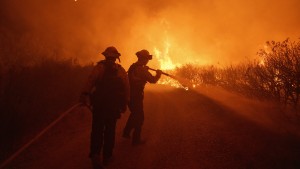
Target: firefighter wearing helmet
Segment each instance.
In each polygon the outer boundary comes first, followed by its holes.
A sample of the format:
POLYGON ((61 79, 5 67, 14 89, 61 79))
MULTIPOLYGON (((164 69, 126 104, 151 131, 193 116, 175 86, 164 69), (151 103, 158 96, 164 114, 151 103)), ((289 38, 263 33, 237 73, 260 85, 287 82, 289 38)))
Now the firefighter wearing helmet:
POLYGON ((130 67, 128 71, 129 82, 130 86, 130 95, 129 108, 131 113, 129 117, 125 127, 123 131, 123 138, 131 138, 131 133, 133 130, 132 137, 132 145, 139 145, 145 143, 145 140, 141 139, 142 126, 144 121, 144 112, 143 108, 144 90, 145 86, 147 82, 151 83, 155 83, 161 78, 162 71, 157 69, 155 77, 148 70, 147 63, 152 59, 152 55, 146 50, 144 49, 137 52, 136 55, 138 59, 137 62, 133 63, 130 67))
POLYGON ((112 46, 107 48, 101 53, 105 56, 105 60, 99 61, 92 71, 84 88, 80 98, 80 102, 85 105, 89 104, 91 108, 93 117, 92 121, 92 125, 90 145, 90 156, 94 168, 102 168, 102 164, 104 165, 108 164, 111 159, 115 142, 115 131, 117 119, 119 119, 122 113, 126 112, 126 107, 129 100, 129 83, 127 74, 124 68, 120 65, 115 62, 121 55, 115 47, 112 46), (103 160, 101 163, 100 155, 102 149, 103 156, 103 160))

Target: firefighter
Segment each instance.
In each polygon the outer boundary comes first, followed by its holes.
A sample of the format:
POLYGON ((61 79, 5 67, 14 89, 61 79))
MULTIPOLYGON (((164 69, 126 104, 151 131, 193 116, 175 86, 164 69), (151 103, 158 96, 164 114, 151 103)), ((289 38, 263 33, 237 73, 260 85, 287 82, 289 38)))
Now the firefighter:
POLYGON ((143 49, 143 50, 137 52, 136 55, 138 59, 137 62, 133 63, 130 67, 128 71, 129 82, 130 86, 130 95, 129 108, 131 112, 125 127, 123 131, 123 138, 131 138, 131 133, 133 130, 132 139, 132 145, 137 145, 144 144, 146 141, 141 139, 142 126, 144 121, 144 112, 143 108, 144 90, 145 85, 147 82, 152 83, 156 83, 162 75, 162 71, 157 69, 155 77, 148 71, 147 63, 153 58, 152 57, 147 50, 143 49))
POLYGON ((89 156, 91 159, 93 167, 96 169, 102 168, 103 165, 107 165, 112 159, 112 155, 115 142, 115 132, 117 119, 119 119, 122 113, 124 113, 129 100, 129 83, 127 74, 124 68, 120 64, 115 63, 117 58, 120 62, 120 54, 115 47, 109 47, 102 53, 105 57, 105 60, 98 62, 91 73, 85 86, 80 98, 81 103, 86 104, 90 104, 92 112, 92 125, 90 141, 90 152, 89 156), (103 158, 101 163, 101 149, 103 158), (102 149, 103 144, 103 151, 102 149))

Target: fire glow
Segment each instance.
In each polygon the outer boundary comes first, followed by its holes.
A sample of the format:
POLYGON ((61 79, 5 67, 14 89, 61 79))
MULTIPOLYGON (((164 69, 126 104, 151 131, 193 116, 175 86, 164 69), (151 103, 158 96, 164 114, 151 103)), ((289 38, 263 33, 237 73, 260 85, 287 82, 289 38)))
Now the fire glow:
MULTIPOLYGON (((161 70, 169 72, 175 72, 175 70, 176 68, 182 66, 180 65, 175 65, 169 55, 169 52, 171 45, 168 41, 164 41, 165 49, 162 51, 155 47, 154 50, 155 57, 156 57, 159 62, 161 70)), ((176 80, 173 78, 167 76, 162 78, 158 81, 158 84, 167 85, 178 88, 182 88, 186 90, 190 89, 189 88, 184 86, 177 80, 176 80)))
POLYGON ((158 60, 160 64, 160 69, 165 70, 173 70, 177 67, 176 66, 171 59, 169 55, 169 49, 171 45, 168 41, 165 41, 165 49, 164 51, 160 51, 159 49, 155 47, 154 50, 155 55, 158 60))

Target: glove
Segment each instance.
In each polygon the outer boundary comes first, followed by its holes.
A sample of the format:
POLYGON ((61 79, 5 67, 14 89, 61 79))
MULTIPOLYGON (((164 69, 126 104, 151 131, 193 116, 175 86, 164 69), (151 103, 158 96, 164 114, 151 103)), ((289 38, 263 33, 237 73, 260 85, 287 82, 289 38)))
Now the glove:
POLYGON ((85 93, 83 93, 80 95, 79 102, 83 105, 89 105, 89 95, 85 93))
POLYGON ((123 113, 125 113, 127 109, 127 105, 124 105, 124 106, 120 108, 120 112, 123 113))
POLYGON ((159 68, 158 70, 157 68, 156 73, 158 76, 161 76, 162 72, 159 68))
POLYGON ((119 107, 119 112, 121 113, 125 113, 127 109, 127 101, 123 100, 125 101, 121 103, 119 107))

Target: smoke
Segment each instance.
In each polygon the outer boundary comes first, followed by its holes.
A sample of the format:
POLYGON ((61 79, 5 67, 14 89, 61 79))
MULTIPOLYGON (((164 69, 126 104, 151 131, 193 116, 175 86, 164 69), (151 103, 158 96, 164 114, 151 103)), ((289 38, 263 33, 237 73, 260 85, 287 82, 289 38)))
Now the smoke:
MULTIPOLYGON (((172 0, 161 1, 157 0, 112 0, 108 1, 100 0, 29 0, 25 1, 11 0, 2 0, 0 3, 1 7, 0 18, 0 27, 4 27, 18 35, 30 34, 38 37, 52 48, 58 51, 60 57, 77 57, 81 63, 95 62, 103 58, 100 53, 107 47, 113 45, 120 51, 122 63, 126 68, 136 60, 135 54, 138 50, 147 49, 154 54, 154 48, 162 51, 167 50, 174 64, 194 63, 205 64, 227 64, 236 63, 255 56, 258 49, 263 47, 265 41, 272 40, 281 41, 287 38, 298 39, 300 35, 299 25, 300 11, 300 1, 296 0, 277 1, 265 0, 242 1, 238 0, 214 0, 210 1, 198 0, 188 0, 184 1, 172 0)), ((158 62, 154 59, 149 65, 158 66, 158 62)))

